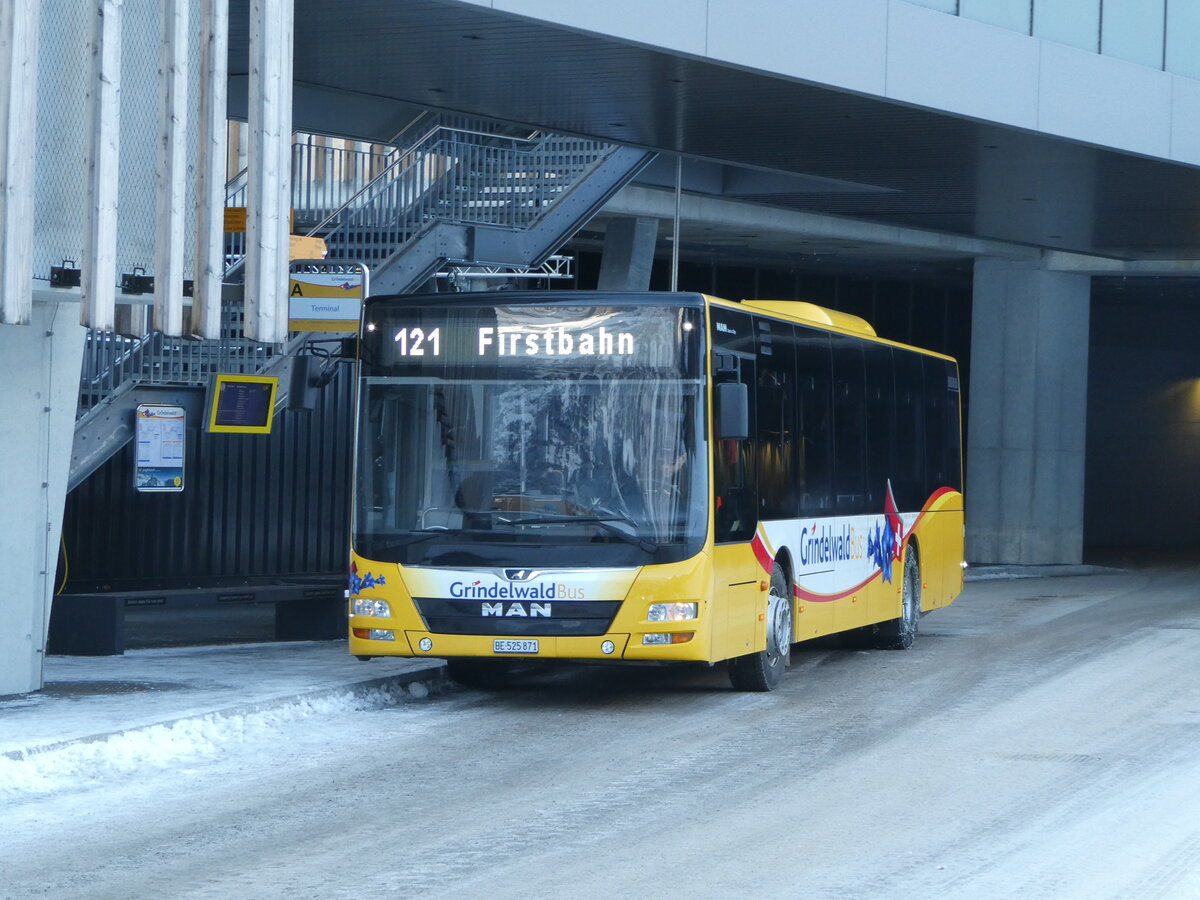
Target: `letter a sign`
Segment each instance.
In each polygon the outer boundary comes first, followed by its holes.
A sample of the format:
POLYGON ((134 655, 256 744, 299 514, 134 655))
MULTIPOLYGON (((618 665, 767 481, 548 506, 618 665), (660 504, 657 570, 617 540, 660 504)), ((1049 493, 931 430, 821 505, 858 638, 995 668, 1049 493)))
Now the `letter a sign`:
POLYGON ((290 264, 289 287, 289 331, 310 332, 357 332, 362 300, 368 293, 369 274, 365 266, 357 262, 325 260, 295 260, 290 264))

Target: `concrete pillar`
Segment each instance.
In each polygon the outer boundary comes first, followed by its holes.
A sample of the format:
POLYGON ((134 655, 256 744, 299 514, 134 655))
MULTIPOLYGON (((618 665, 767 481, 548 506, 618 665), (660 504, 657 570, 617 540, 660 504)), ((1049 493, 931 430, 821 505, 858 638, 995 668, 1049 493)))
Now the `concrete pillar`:
POLYGON ((43 299, 44 292, 35 292, 30 326, 0 326, 0 447, 4 448, 0 513, 0 696, 36 691, 42 687, 42 670, 56 571, 73 436, 85 329, 80 325, 78 299, 43 299))
POLYGON ((1085 275, 1044 271, 1031 262, 980 260, 975 264, 966 495, 967 556, 971 562, 993 564, 1078 564, 1082 558, 1085 439, 1090 297, 1090 278, 1085 275))
POLYGON ((608 220, 597 289, 609 291, 645 291, 649 288, 658 224, 655 218, 636 217, 632 218, 615 218, 608 220))

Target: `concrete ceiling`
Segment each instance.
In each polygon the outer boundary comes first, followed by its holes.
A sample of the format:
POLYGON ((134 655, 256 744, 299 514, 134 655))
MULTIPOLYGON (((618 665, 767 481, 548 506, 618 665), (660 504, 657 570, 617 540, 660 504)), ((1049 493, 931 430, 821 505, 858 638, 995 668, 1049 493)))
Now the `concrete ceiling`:
MULTIPOLYGON (((377 140, 390 139, 419 108, 435 108, 683 154, 688 157, 685 191, 782 210, 846 218, 887 228, 894 227, 1128 260, 1200 260, 1200 170, 748 71, 565 29, 472 5, 425 0, 296 0, 295 63, 297 126, 377 140)), ((908 246, 814 235, 807 245, 788 229, 726 230, 695 222, 683 236, 684 246, 716 253, 730 244, 766 257, 854 258, 879 265, 958 267, 979 250, 908 246)), ((247 0, 231 4, 231 104, 247 69, 247 0)), ((648 171, 645 181, 664 184, 674 166, 648 171)))

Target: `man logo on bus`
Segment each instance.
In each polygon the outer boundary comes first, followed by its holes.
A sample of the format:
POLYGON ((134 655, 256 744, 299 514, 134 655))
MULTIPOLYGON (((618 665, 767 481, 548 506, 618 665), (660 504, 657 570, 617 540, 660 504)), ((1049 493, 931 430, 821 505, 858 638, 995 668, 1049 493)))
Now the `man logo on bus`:
POLYGON ((513 602, 506 604, 502 602, 490 603, 485 601, 481 606, 481 615, 485 617, 489 616, 548 617, 552 615, 552 603, 530 603, 527 608, 523 603, 513 602))

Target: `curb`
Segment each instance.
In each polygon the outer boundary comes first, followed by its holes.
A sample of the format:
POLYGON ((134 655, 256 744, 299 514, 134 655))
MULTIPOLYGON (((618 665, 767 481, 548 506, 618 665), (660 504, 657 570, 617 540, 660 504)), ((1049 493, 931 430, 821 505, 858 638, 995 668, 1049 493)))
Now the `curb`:
POLYGON ((1055 564, 1053 565, 989 565, 967 566, 965 577, 966 582, 976 581, 1029 578, 1127 574, 1126 569, 1089 565, 1077 565, 1055 564))
POLYGON ((376 691, 389 693, 402 692, 405 700, 418 699, 441 692, 447 683, 444 663, 440 662, 427 667, 387 676, 352 682, 285 695, 266 700, 240 704, 122 729, 51 742, 0 752, 0 756, 18 762, 45 753, 76 745, 103 742, 120 735, 133 734, 155 728, 170 728, 181 723, 205 719, 220 719, 264 712, 303 702, 348 694, 357 697, 376 691), (420 697, 403 690, 413 684, 422 684, 427 692, 420 697))

